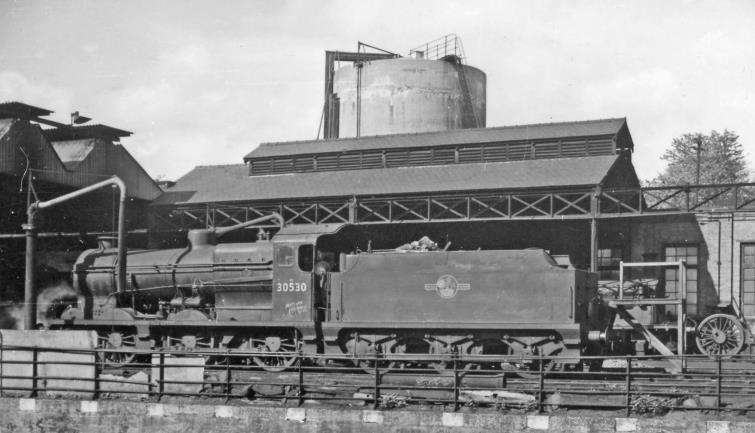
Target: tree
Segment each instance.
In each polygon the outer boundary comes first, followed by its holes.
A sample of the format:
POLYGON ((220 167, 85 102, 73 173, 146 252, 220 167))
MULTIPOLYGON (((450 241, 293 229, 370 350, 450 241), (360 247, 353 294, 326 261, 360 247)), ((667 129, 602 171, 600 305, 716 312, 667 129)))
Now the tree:
MULTIPOLYGON (((692 185, 716 185, 748 182, 750 171, 742 146, 738 141, 738 135, 725 129, 722 134, 712 130, 709 136, 698 133, 688 133, 674 139, 670 148, 660 157, 668 163, 663 173, 648 182, 648 186, 654 187, 692 185)), ((645 197, 650 206, 660 201, 658 209, 691 209, 699 206, 707 208, 727 207, 733 204, 750 202, 753 195, 751 188, 735 189, 720 187, 709 187, 700 189, 694 189, 684 195, 675 195, 669 198, 661 191, 654 192, 646 191, 645 197)))
POLYGON ((674 139, 670 148, 660 157, 668 163, 664 172, 650 182, 650 186, 665 186, 691 184, 718 184, 747 182, 750 174, 742 145, 738 141, 738 135, 725 129, 722 133, 711 131, 710 135, 704 135, 700 133, 688 133, 674 139))

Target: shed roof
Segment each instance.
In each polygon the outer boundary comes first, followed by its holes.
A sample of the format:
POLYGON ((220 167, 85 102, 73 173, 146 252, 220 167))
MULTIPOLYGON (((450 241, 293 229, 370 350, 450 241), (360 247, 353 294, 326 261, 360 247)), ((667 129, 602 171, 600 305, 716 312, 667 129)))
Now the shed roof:
POLYGON ((191 204, 221 202, 305 199, 315 198, 457 192, 467 191, 534 189, 550 189, 598 185, 605 179, 618 160, 629 160, 619 154, 587 157, 533 160, 455 165, 393 168, 255 176, 248 176, 247 165, 199 166, 178 180, 176 184, 154 202, 159 205, 191 204))
POLYGON ((35 177, 43 181, 71 187, 85 187, 103 179, 108 176, 117 175, 126 183, 129 196, 146 200, 153 200, 162 192, 155 182, 122 146, 116 145, 109 141, 98 138, 51 142, 43 133, 39 126, 26 120, 13 118, 14 119, 0 119, 0 175, 22 176, 28 166, 24 162, 29 154, 30 168, 39 170, 35 177))
MULTIPOLYGON (((315 140, 261 143, 257 148, 245 156, 244 160, 292 155, 341 152, 370 149, 409 148, 515 141, 532 141, 562 139, 577 139, 591 137, 629 135, 625 117, 573 122, 521 125, 486 128, 467 129, 419 133, 382 135, 354 138, 345 138, 329 140, 315 140)), ((631 136, 621 142, 632 148, 631 136)))
POLYGON ((53 111, 46 109, 29 105, 27 104, 15 101, 6 102, 0 103, 0 118, 31 118, 50 115, 53 111))
POLYGON ((49 141, 55 141, 74 140, 92 138, 99 138, 107 140, 117 140, 122 137, 132 136, 132 132, 100 124, 92 124, 94 125, 74 126, 69 126, 58 128, 43 129, 42 132, 49 141))

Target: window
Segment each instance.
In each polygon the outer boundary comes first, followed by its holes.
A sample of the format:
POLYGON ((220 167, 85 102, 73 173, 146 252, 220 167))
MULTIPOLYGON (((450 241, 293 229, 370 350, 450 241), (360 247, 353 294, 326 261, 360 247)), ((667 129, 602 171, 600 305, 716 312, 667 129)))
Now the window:
POLYGON ((622 260, 622 252, 621 248, 605 248, 598 250, 598 265, 599 275, 601 279, 606 279, 619 280, 619 275, 620 263, 622 260))
MULTIPOLYGON (((690 315, 698 315, 698 245, 680 245, 678 246, 665 246, 664 251, 665 262, 671 262, 684 261, 686 265, 687 292, 686 296, 687 302, 687 308, 686 313, 690 315)), ((678 269, 674 267, 669 267, 665 269, 665 287, 666 295, 671 298, 679 298, 682 296, 681 291, 681 280, 678 269)), ((667 307, 667 311, 674 311, 674 307, 667 307)))
POLYGON ((278 245, 276 251, 276 262, 278 266, 285 267, 291 267, 294 263, 294 252, 292 247, 287 245, 278 245))
POLYGON ((306 272, 311 272, 313 269, 314 249, 313 245, 306 244, 299 246, 298 251, 298 262, 300 270, 306 272))

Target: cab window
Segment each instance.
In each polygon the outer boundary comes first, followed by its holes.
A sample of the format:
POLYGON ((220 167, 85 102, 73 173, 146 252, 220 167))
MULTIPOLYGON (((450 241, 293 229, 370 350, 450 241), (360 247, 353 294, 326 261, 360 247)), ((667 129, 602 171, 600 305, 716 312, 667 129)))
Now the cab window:
POLYGON ((301 245, 298 249, 298 262, 300 270, 306 272, 311 272, 313 269, 314 245, 301 245))
POLYGON ((294 263, 294 252, 292 247, 287 245, 278 245, 276 251, 276 262, 278 266, 285 267, 291 267, 294 263))

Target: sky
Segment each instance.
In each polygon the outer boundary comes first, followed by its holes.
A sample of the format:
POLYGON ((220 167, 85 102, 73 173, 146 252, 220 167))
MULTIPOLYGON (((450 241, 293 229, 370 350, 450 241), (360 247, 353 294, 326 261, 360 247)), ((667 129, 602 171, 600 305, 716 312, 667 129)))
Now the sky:
POLYGON ((400 54, 446 34, 455 33, 462 39, 468 63, 487 73, 487 127, 626 117, 635 145, 634 164, 641 180, 654 177, 664 168, 663 151, 682 133, 729 129, 739 134, 750 166, 755 167, 755 6, 753 1, 450 1, 441 0, 389 1, 198 1, 0 0, 0 101, 19 101, 55 111, 51 119, 68 123, 70 111, 78 111, 100 123, 135 132, 121 142, 153 177, 175 180, 198 165, 237 164, 261 142, 315 139, 323 107, 325 50, 356 51, 358 40, 400 54))

